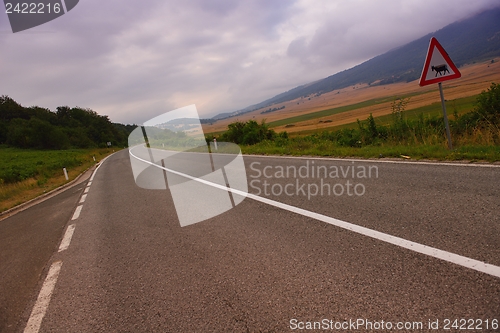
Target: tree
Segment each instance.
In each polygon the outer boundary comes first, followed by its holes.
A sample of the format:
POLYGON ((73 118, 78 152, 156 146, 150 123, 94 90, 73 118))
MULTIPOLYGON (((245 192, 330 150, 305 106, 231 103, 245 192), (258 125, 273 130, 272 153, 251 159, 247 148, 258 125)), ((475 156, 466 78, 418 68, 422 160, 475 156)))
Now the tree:
POLYGON ((127 137, 136 126, 129 125, 113 124, 107 116, 102 116, 93 110, 76 107, 59 106, 54 113, 48 109, 35 106, 25 108, 7 96, 0 96, 0 143, 23 148, 48 149, 65 149, 70 147, 87 148, 100 146, 105 147, 107 142, 122 146, 127 146, 127 137))
POLYGON ((0 98, 0 119, 3 120, 9 121, 16 118, 29 119, 30 117, 29 113, 22 106, 16 102, 11 98, 3 94, 0 98))

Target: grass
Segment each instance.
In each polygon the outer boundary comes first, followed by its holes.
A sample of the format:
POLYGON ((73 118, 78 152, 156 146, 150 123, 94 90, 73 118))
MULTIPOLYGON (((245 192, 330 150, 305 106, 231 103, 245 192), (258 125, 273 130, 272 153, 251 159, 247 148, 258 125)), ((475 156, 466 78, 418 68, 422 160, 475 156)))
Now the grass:
POLYGON ((42 194, 50 191, 74 179, 81 173, 114 151, 111 149, 88 149, 66 150, 30 150, 11 148, 0 145, 0 212, 4 211, 17 205, 32 199, 42 194), (64 167, 67 169, 69 179, 67 182, 62 171, 64 167))
POLYGON ((255 145, 247 146, 241 146, 242 152, 246 154, 280 155, 303 156, 344 157, 379 158, 405 158, 409 157, 416 160, 424 159, 445 160, 455 161, 459 160, 496 162, 500 160, 500 147, 487 145, 466 145, 457 147, 452 150, 448 149, 445 141, 441 144, 426 145, 422 144, 418 145, 386 144, 364 146, 359 148, 338 146, 336 143, 326 140, 322 140, 315 142, 310 142, 303 140, 290 140, 288 144, 280 146, 268 141, 265 141, 255 145))

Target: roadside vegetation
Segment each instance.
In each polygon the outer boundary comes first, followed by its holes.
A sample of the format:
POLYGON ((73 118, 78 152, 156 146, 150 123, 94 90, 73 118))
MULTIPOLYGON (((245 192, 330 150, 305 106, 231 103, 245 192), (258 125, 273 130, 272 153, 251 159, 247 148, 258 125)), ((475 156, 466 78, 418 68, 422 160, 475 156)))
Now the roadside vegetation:
POLYGON ((63 174, 63 168, 67 169, 68 175, 71 180, 113 151, 126 146, 128 135, 136 126, 111 123, 107 116, 102 116, 91 110, 77 107, 72 108, 65 106, 58 107, 54 112, 48 109, 36 106, 24 107, 8 96, 0 96, 0 212, 47 192, 67 182, 63 174))
POLYGON ((61 150, 34 150, 14 148, 12 147, 0 146, 0 212, 8 209, 50 191, 63 184, 74 179, 81 173, 101 160, 114 151, 111 149, 83 149, 61 150), (63 168, 67 169, 69 179, 67 182, 63 173, 63 168))
MULTIPOLYGON (((473 160, 500 161, 500 85, 493 83, 488 90, 477 96, 472 111, 460 115, 452 105, 446 105, 449 116, 454 150, 448 150, 443 119, 440 114, 426 115, 420 113, 416 116, 409 117, 405 109, 410 97, 394 99, 391 105, 391 115, 378 120, 371 115, 364 121, 358 120, 356 124, 335 130, 317 132, 300 136, 289 136, 286 132, 276 133, 264 122, 260 124, 254 121, 243 123, 239 122, 230 124, 228 130, 217 137, 217 141, 225 141, 240 144, 243 152, 250 154, 270 154, 336 156, 357 156, 366 158, 397 157, 423 159, 473 160)), ((209 136, 206 140, 212 140, 214 136, 209 136)))
MULTIPOLYGON (((470 112, 457 111, 453 102, 447 104, 454 149, 448 150, 441 110, 434 105, 428 107, 437 108, 429 113, 404 110, 411 96, 394 99, 391 104, 391 115, 375 118, 371 114, 367 119, 339 128, 292 136, 285 131, 278 133, 266 123, 253 121, 232 123, 224 133, 206 135, 206 141, 232 142, 239 145, 245 154, 303 155, 370 158, 391 157, 423 159, 500 161, 500 85, 493 83, 488 90, 484 91, 473 100, 469 98, 463 102, 471 108, 470 112)), ((105 148, 110 141, 115 150, 117 145, 126 146, 128 136, 135 126, 111 123, 106 116, 100 116, 92 110, 77 108, 59 107, 56 112, 37 107, 25 108, 7 96, 0 96, 0 212, 26 201, 66 183, 62 169, 67 168, 71 180, 113 151, 113 148, 105 148)), ((176 141, 184 142, 186 138, 177 136, 176 141)))
POLYGON ((230 142, 242 145, 253 145, 265 141, 273 142, 278 138, 288 139, 287 133, 283 132, 278 134, 273 130, 264 122, 258 123, 253 120, 251 120, 244 123, 242 122, 236 122, 228 125, 228 130, 217 137, 213 135, 207 135, 206 137, 207 143, 213 141, 214 138, 221 142, 230 142))

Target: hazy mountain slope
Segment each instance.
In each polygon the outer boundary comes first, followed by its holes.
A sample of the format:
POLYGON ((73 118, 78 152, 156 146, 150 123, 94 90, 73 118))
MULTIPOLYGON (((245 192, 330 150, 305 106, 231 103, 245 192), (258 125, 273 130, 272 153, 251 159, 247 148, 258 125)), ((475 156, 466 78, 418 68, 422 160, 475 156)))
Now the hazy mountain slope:
POLYGON ((315 82, 294 88, 262 102, 232 113, 228 113, 217 115, 212 119, 221 119, 230 116, 240 114, 273 104, 278 103, 313 94, 322 93, 347 87, 358 83, 383 84, 404 81, 410 81, 419 79, 430 39, 433 36, 437 38, 450 55, 457 66, 494 57, 500 55, 500 7, 497 8, 483 12, 472 17, 451 24, 439 30, 391 51, 373 58, 359 65, 315 82))

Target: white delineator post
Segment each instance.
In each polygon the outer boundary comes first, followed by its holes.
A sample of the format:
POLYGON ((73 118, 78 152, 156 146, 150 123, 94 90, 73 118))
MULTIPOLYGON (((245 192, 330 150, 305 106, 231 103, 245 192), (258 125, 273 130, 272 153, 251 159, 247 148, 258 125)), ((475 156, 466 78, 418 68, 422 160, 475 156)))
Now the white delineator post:
POLYGON ((66 169, 64 166, 63 171, 64 175, 66 180, 69 180, 68 174, 66 169))

